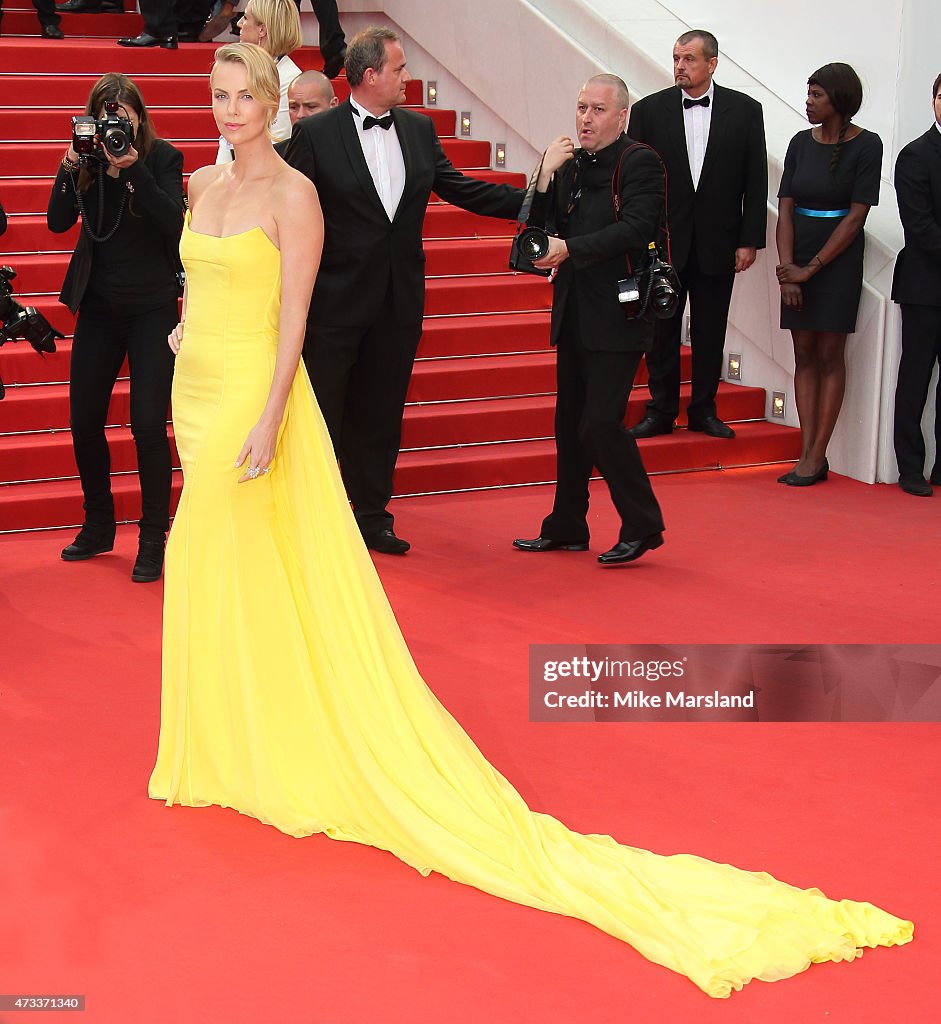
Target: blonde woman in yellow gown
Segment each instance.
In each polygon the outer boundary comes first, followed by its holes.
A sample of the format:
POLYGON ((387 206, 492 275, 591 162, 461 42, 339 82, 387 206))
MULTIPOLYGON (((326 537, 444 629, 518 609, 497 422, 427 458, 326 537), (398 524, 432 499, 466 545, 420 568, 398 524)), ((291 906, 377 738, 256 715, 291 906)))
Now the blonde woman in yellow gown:
POLYGON ((546 814, 532 812, 431 693, 416 670, 351 514, 327 433, 300 356, 306 313, 320 255, 324 225, 313 185, 274 155, 267 130, 278 100, 277 76, 269 56, 246 43, 220 48, 211 77, 214 112, 221 132, 237 150, 235 163, 204 168, 190 178, 190 212, 181 247, 188 282, 184 320, 169 339, 178 354, 173 391, 174 425, 186 483, 167 548, 161 732, 149 794, 170 804, 229 806, 296 837, 316 833, 386 849, 424 874, 434 871, 518 903, 588 921, 720 998, 754 978, 770 981, 790 977, 815 962, 853 960, 864 947, 909 942, 913 926, 867 903, 836 902, 771 878, 688 855, 662 856, 618 844, 607 835, 577 835, 546 814))

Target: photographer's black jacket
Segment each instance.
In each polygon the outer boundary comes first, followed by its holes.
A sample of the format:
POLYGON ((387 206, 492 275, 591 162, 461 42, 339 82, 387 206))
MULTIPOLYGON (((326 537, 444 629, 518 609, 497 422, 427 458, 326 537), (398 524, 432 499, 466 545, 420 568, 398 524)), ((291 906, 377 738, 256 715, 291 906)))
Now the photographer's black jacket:
MULTIPOLYGON (((62 286, 60 300, 74 312, 83 304, 141 312, 160 307, 178 296, 178 250, 183 218, 182 153, 165 140, 156 139, 147 157, 120 171, 116 179, 105 174, 104 209, 100 217, 98 183, 94 180, 82 197, 91 227, 98 236, 107 233, 115 223, 122 194, 128 194, 118 231, 106 242, 93 242, 82 230, 62 286)), ((60 166, 46 212, 49 230, 59 233, 69 230, 80 216, 75 191, 79 175, 60 166)))
POLYGON ((7 218, 4 210, 1 203, 0 205, 0 235, 4 234, 6 230, 7 224, 7 218))
POLYGON ((528 223, 552 231, 567 242, 570 257, 562 263, 555 277, 550 341, 557 343, 569 294, 574 291, 577 307, 580 337, 586 348, 598 351, 642 351, 652 329, 648 321, 625 319, 618 301, 617 281, 628 275, 627 257, 634 271, 645 267, 648 244, 655 240, 664 206, 664 175, 659 161, 652 151, 640 146, 625 154, 634 141, 624 135, 596 154, 593 162, 581 168, 572 159, 556 172, 546 193, 536 193, 528 223), (612 197, 612 181, 622 154, 620 181, 620 211, 616 220, 612 197), (580 194, 570 214, 567 210, 580 186, 580 194))

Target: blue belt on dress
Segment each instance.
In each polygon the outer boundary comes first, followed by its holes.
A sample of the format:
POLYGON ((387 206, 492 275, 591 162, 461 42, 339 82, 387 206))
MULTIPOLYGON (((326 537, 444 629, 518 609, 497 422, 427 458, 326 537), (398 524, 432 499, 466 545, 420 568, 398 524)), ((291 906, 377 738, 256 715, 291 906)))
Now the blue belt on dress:
POLYGON ((850 213, 850 209, 828 210, 819 210, 811 209, 795 206, 795 212, 802 215, 807 216, 821 218, 832 218, 845 216, 850 213))

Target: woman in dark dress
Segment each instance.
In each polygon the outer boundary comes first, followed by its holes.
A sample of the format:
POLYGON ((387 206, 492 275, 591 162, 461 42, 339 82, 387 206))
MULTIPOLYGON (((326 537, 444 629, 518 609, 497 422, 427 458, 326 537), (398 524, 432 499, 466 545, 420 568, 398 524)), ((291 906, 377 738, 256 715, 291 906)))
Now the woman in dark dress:
POLYGON ((844 351, 847 334, 854 332, 862 285, 864 242, 863 227, 870 208, 878 203, 883 144, 877 135, 851 123, 862 102, 862 85, 854 69, 844 63, 830 63, 809 77, 806 107, 808 121, 816 127, 795 135, 788 147, 779 194, 779 213, 776 237, 779 259, 777 272, 782 298, 781 327, 792 331, 795 354, 795 394, 803 441, 801 456, 794 470, 781 476, 778 482, 793 486, 808 486, 828 478, 827 448, 841 408, 845 385, 844 351))
POLYGON ((77 316, 72 346, 70 373, 70 421, 74 452, 83 489, 85 517, 81 532, 60 554, 65 561, 82 561, 114 548, 115 510, 110 478, 110 456, 105 431, 109 403, 119 370, 127 357, 130 377, 130 416, 141 486, 140 543, 131 578, 136 582, 153 582, 161 576, 169 517, 172 466, 166 427, 174 362, 165 339, 178 320, 179 270, 178 247, 183 218, 182 152, 156 136, 141 94, 132 81, 121 74, 107 74, 93 86, 84 113, 102 119, 107 101, 117 103, 116 116, 129 120, 134 133, 129 149, 117 156, 104 147, 83 165, 71 144, 60 165, 49 201, 46 223, 52 232, 68 231, 82 214, 82 229, 59 297, 77 316))

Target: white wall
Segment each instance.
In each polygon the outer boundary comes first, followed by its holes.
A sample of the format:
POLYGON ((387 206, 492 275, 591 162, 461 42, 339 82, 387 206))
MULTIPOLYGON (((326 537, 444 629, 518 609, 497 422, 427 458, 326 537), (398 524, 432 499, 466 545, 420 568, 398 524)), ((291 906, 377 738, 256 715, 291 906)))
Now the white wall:
POLYGON ((778 328, 779 294, 774 278, 776 195, 785 149, 792 134, 807 127, 802 110, 808 74, 833 59, 854 64, 863 80, 867 95, 857 121, 882 136, 886 153, 881 201, 868 220, 865 280, 857 330, 847 344, 848 396, 829 451, 834 469, 865 481, 897 479, 890 424, 899 348, 899 313, 889 298, 895 256, 903 241, 890 175, 898 149, 931 125, 930 88, 941 62, 933 46, 937 0, 886 0, 861 4, 858 0, 794 0, 786 6, 770 0, 667 0, 437 0, 339 0, 343 23, 353 29, 370 20, 393 21, 405 34, 410 67, 417 76, 438 78, 441 105, 474 111, 474 137, 507 142, 508 167, 527 173, 551 138, 573 129, 574 99, 584 79, 603 70, 622 75, 635 97, 672 84, 672 45, 677 35, 691 27, 706 27, 720 39, 719 83, 752 94, 764 107, 769 153, 769 247, 736 285, 730 317, 729 349, 743 353, 743 382, 788 393, 788 424, 797 425, 793 399, 793 353, 789 335, 778 328))

